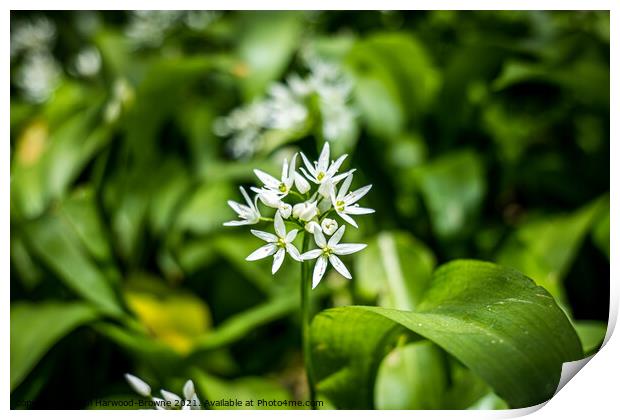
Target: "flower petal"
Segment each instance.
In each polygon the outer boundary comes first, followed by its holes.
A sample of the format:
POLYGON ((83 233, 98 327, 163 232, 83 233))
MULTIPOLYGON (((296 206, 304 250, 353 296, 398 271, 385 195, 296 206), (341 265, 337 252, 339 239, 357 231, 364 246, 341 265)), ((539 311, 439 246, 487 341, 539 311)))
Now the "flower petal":
POLYGON ((341 239, 344 234, 345 230, 345 225, 342 225, 331 237, 328 242, 328 247, 332 247, 336 246, 341 239))
POLYGON ((368 191, 372 188, 372 184, 361 188, 355 191, 350 193, 346 196, 344 198, 345 204, 350 205, 356 202, 369 192, 368 191))
POLYGON ((287 243, 286 245, 286 249, 287 251, 291 256, 294 260, 299 261, 301 262, 302 260, 301 256, 298 250, 293 244, 287 243))
POLYGON ((265 186, 276 189, 279 187, 280 183, 281 182, 274 177, 261 170, 255 169, 254 172, 259 179, 265 184, 265 186))
POLYGON ((329 142, 325 142, 319 157, 317 165, 317 171, 320 172, 325 172, 326 174, 328 167, 329 163, 330 149, 329 142))
POLYGON ((277 212, 274 217, 274 228, 277 235, 281 238, 285 238, 286 236, 286 230, 283 219, 279 212, 277 212))
POLYGON ((281 178, 282 182, 287 179, 288 171, 288 160, 285 158, 282 165, 281 178))
POLYGON ((341 199, 342 198, 346 195, 351 185, 353 177, 353 173, 349 173, 342 184, 338 193, 337 197, 341 199))
POLYGON ((333 252, 338 255, 348 255, 359 251, 367 247, 367 244, 357 244, 353 243, 351 244, 339 244, 334 247, 333 248, 333 252))
POLYGON ((308 260, 315 259, 320 256, 323 252, 321 249, 314 249, 309 251, 308 251, 301 255, 302 260, 308 260))
POLYGON ((177 395, 169 391, 162 389, 161 388, 160 392, 162 396, 163 396, 165 400, 171 402, 171 403, 175 403, 177 401, 181 401, 181 398, 177 395))
POLYGON ((254 224, 254 222, 250 220, 233 220, 235 221, 231 221, 223 223, 223 226, 237 226, 254 224))
POLYGON ((247 261, 253 261, 265 258, 269 256, 274 254, 276 252, 277 246, 271 243, 268 244, 263 246, 259 248, 252 253, 247 257, 246 258, 247 261))
POLYGON ((286 252, 284 248, 280 248, 276 253, 274 256, 272 268, 272 274, 274 274, 278 271, 282 264, 284 260, 284 257, 286 252))
POLYGON ((297 229, 293 229, 287 233, 285 238, 285 242, 289 243, 295 240, 295 239, 297 235, 298 231, 297 229))
POLYGON ((299 173, 295 172, 294 175, 294 182, 297 189, 301 194, 304 194, 310 190, 310 185, 306 179, 299 174, 299 173))
POLYGON ((330 178, 332 183, 334 186, 343 179, 350 175, 356 171, 356 169, 352 169, 346 172, 335 176, 331 178, 330 178))
POLYGON ((133 390, 140 395, 146 397, 151 395, 151 389, 149 385, 141 379, 133 375, 126 373, 125 378, 133 390))
POLYGON ((327 176, 331 176, 335 175, 345 159, 346 159, 348 155, 344 154, 331 164, 327 172, 327 176))
MULTIPOLYGON (((314 166, 310 162, 302 152, 300 152, 300 154, 305 165, 308 171, 312 176, 312 177, 311 177, 306 174, 306 176, 310 179, 313 177, 316 178, 316 170, 314 166)), ((303 171, 303 167, 299 169, 303 171)))
MULTIPOLYGON (((295 153, 292 158, 288 169, 286 180, 287 185, 291 186, 294 180, 294 175, 296 174, 295 170, 296 166, 297 153, 295 153)), ((285 178, 283 178, 284 182, 285 178)))
POLYGON ((251 208, 253 207, 253 203, 249 196, 243 187, 239 187, 240 190, 249 208, 251 208))
POLYGON ((192 398, 195 394, 195 388, 192 380, 191 379, 185 382, 183 389, 183 394, 186 400, 191 400, 192 398))
POLYGON ((277 236, 267 232, 252 229, 251 232, 253 235, 267 242, 275 242, 278 240, 277 236))
POLYGON ((324 256, 322 256, 317 259, 313 273, 312 289, 316 288, 316 287, 319 283, 324 275, 327 267, 327 258, 324 256))
POLYGON ((227 203, 237 214, 241 214, 245 213, 249 210, 251 210, 249 208, 241 204, 231 200, 228 200, 227 203))
POLYGON ((319 226, 319 228, 318 229, 314 229, 314 235, 315 243, 316 243, 318 247, 323 248, 327 245, 327 242, 319 226))
POLYGON ((347 279, 351 279, 352 278, 350 273, 344 264, 337 256, 333 254, 329 256, 329 261, 336 270, 347 279))
POLYGON ((350 216, 343 212, 337 212, 339 216, 341 216, 343 220, 344 220, 355 227, 358 228, 358 226, 354 219, 353 220, 350 216))
POLYGON ((345 207, 344 211, 349 214, 356 215, 361 215, 374 213, 376 211, 373 209, 356 206, 351 206, 345 207))

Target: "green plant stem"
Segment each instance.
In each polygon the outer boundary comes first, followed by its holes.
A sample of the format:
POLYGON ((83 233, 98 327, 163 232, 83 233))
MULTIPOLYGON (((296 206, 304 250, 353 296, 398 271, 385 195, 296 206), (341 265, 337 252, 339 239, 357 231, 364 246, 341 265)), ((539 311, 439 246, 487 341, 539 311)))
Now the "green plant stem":
MULTIPOLYGON (((309 392, 309 397, 310 401, 316 401, 316 396, 314 382, 312 375, 313 371, 310 338, 310 324, 312 317, 312 311, 311 292, 312 288, 311 269, 309 261, 303 261, 301 265, 301 311, 302 333, 303 354, 309 392)), ((311 235, 304 231, 302 253, 308 251, 311 235)), ((315 409, 313 404, 311 409, 315 409)))

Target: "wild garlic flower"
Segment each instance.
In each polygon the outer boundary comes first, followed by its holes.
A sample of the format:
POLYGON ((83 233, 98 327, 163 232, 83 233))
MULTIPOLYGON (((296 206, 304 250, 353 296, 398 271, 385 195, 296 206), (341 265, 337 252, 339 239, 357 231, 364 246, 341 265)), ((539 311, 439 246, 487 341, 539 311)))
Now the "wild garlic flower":
POLYGON ((276 235, 267 232, 256 230, 251 230, 252 234, 269 243, 263 246, 252 253, 246 258, 247 262, 265 258, 274 254, 272 269, 272 274, 275 274, 281 266, 284 260, 285 253, 289 253, 294 260, 302 262, 300 254, 296 247, 292 243, 296 238, 298 231, 297 229, 292 230, 287 233, 283 220, 278 211, 274 218, 274 227, 276 235))
POLYGON ((254 172, 259 179, 264 183, 264 188, 269 191, 278 196, 280 199, 285 197, 290 191, 295 181, 295 176, 296 172, 295 169, 297 154, 295 154, 291 160, 290 166, 285 158, 282 166, 281 179, 279 180, 272 176, 256 168, 254 172))
POLYGON ((49 53, 53 45, 56 38, 56 26, 51 20, 46 17, 38 17, 34 19, 19 21, 11 24, 10 45, 10 55, 11 59, 22 53, 49 53))
POLYGON ((373 213, 372 209, 359 207, 357 203, 371 188, 371 184, 349 193, 353 178, 354 169, 338 173, 347 155, 341 156, 330 162, 330 145, 325 142, 317 162, 312 163, 301 153, 306 168, 297 168, 297 153, 283 162, 280 180, 257 168, 254 172, 263 186, 250 188, 254 194, 253 198, 248 195, 245 189, 239 188, 247 204, 228 201, 229 206, 238 214, 240 219, 224 223, 225 226, 236 226, 259 223, 264 221, 273 222, 274 233, 252 229, 251 233, 267 243, 250 254, 245 260, 252 261, 273 256, 272 275, 279 271, 287 253, 294 260, 300 262, 309 259, 318 258, 313 283, 313 288, 321 281, 329 262, 340 274, 351 279, 350 273, 337 256, 350 254, 364 248, 366 244, 339 244, 345 230, 344 220, 357 228, 356 222, 349 216, 373 213), (299 232, 313 235, 318 248, 300 255, 299 248, 295 244, 299 232), (275 209, 270 212, 274 217, 263 216, 258 207, 260 201, 265 207, 275 209), (292 230, 287 230, 286 224, 292 225, 292 230), (331 236, 328 242, 325 235, 331 236), (338 215, 343 220, 337 221, 338 215))
POLYGON ((188 410, 198 410, 201 406, 195 390, 194 383, 190 380, 186 381, 183 388, 183 398, 169 391, 162 389, 160 391, 162 398, 152 396, 151 387, 143 380, 126 372, 125 378, 133 390, 140 395, 151 399, 153 403, 154 408, 160 410, 173 410, 177 409, 188 410))
POLYGON ((317 259, 313 273, 312 286, 313 290, 317 286, 324 275, 329 262, 341 275, 348 279, 352 278, 350 273, 342 261, 338 257, 338 255, 348 255, 359 251, 365 248, 367 244, 340 244, 339 242, 344 234, 345 230, 344 224, 337 230, 329 240, 327 240, 320 229, 314 229, 314 235, 315 243, 319 248, 308 251, 301 255, 303 260, 317 259))
POLYGON ((250 104, 234 109, 228 116, 217 118, 214 127, 215 134, 224 137, 230 136, 229 147, 234 156, 238 158, 250 156, 263 147, 263 135, 270 130, 282 131, 281 135, 297 138, 302 134, 311 132, 315 121, 320 121, 322 127, 318 127, 326 140, 337 141, 349 138, 356 133, 356 113, 349 104, 353 85, 338 65, 317 59, 313 59, 308 62, 309 72, 305 77, 295 74, 289 75, 284 83, 280 82, 273 83, 267 90, 267 94, 262 98, 250 104), (242 115, 243 125, 238 121, 242 115), (314 109, 319 115, 312 115, 314 109))
POLYGON ((231 200, 228 201, 228 205, 236 212, 241 220, 235 220, 224 223, 224 226, 236 226, 254 224, 258 223, 261 216, 257 206, 257 197, 252 201, 243 187, 239 187, 240 190, 246 202, 246 205, 235 202, 231 200))
POLYGON ((317 162, 316 160, 312 165, 303 153, 301 153, 302 159, 307 169, 300 168, 300 171, 310 180, 320 186, 318 191, 324 198, 329 198, 333 186, 353 172, 354 170, 342 174, 336 175, 340 167, 346 158, 346 154, 342 155, 335 161, 329 162, 330 150, 329 143, 326 141, 317 162))
POLYGON ((372 185, 369 185, 352 192, 347 192, 352 182, 352 174, 349 174, 341 186, 337 194, 335 192, 335 188, 330 189, 330 198, 333 206, 338 215, 353 226, 358 227, 354 219, 349 216, 351 215, 361 215, 374 213, 374 209, 360 207, 356 202, 362 198, 371 189, 372 185))

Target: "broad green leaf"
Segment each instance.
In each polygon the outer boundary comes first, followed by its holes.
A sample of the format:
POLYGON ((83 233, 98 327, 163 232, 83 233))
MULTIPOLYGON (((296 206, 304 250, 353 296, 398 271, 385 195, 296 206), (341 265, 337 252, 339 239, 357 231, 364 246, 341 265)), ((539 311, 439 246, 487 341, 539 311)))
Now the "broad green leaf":
POLYGON ((547 292, 521 273, 489 263, 466 260, 458 260, 440 267, 435 273, 431 287, 415 311, 403 311, 385 308, 353 306, 330 309, 317 315, 312 324, 313 372, 319 393, 325 394, 338 408, 369 408, 374 406, 373 392, 377 368, 398 337, 409 337, 414 340, 425 338, 442 348, 486 381, 492 389, 512 407, 525 407, 543 402, 552 396, 559 381, 562 363, 582 358, 581 344, 567 317, 547 292))
POLYGON ((41 259, 69 288, 107 314, 114 316, 121 316, 123 312, 113 286, 114 280, 105 275, 88 255, 73 232, 71 226, 57 213, 51 212, 45 216, 27 224, 23 227, 27 242, 34 255, 41 259))
POLYGON ((19 384, 52 346, 60 339, 78 326, 91 322, 99 316, 99 312, 90 305, 83 303, 52 302, 38 303, 29 303, 21 302, 11 304, 10 317, 10 383, 11 391, 19 384))
POLYGON ((104 225, 95 202, 96 198, 93 189, 89 187, 85 187, 76 190, 65 200, 61 204, 60 211, 67 223, 74 229, 82 244, 96 260, 105 262, 110 260, 112 256, 112 252, 105 231, 104 225))
POLYGON ((565 293, 561 283, 578 251, 585 236, 588 232, 598 212, 600 202, 596 201, 571 214, 563 215, 553 215, 527 222, 518 228, 508 239, 499 252, 497 260, 500 264, 515 268, 524 273, 546 289, 556 298, 565 301, 565 293))
POLYGON ((433 229, 439 237, 448 239, 456 237, 462 234, 471 227, 476 218, 486 192, 486 186, 483 163, 478 155, 471 151, 461 151, 447 154, 417 169, 415 175, 424 200, 428 209, 433 229))

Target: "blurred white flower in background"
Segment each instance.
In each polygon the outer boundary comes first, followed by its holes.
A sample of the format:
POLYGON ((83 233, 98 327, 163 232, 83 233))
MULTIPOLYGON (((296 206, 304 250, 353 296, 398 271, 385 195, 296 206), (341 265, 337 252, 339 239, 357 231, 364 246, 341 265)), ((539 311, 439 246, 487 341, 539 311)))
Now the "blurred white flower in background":
POLYGON ((201 31, 205 29, 216 19, 220 16, 221 12, 215 11, 190 11, 168 10, 139 10, 131 12, 130 19, 125 31, 127 37, 134 48, 155 48, 161 45, 172 30, 183 25, 189 29, 195 31, 201 31))
POLYGON ((60 66, 51 54, 42 52, 29 54, 25 57, 15 76, 15 83, 22 92, 26 100, 36 103, 42 103, 49 99, 54 91, 57 87, 60 81, 62 73, 60 66))
POLYGON ((83 49, 77 54, 74 60, 74 67, 77 74, 83 77, 92 77, 99 73, 102 64, 101 57, 100 53, 96 47, 91 46, 83 49))
POLYGON ((289 132, 292 137, 309 129, 314 121, 320 121, 320 131, 325 140, 336 141, 347 138, 356 130, 356 114, 351 105, 352 84, 338 65, 316 59, 308 60, 309 74, 304 78, 297 74, 288 75, 285 83, 275 82, 268 88, 265 97, 250 104, 234 109, 228 116, 217 118, 214 127, 215 134, 222 137, 230 137, 229 147, 234 157, 238 158, 251 156, 262 147, 261 140, 264 133, 269 130, 280 130, 289 132), (318 119, 311 116, 312 103, 319 113, 318 119), (246 117, 240 125, 237 120, 240 115, 246 117), (261 110, 260 114, 256 115, 256 109, 261 110))
POLYGON ((53 45, 56 37, 56 26, 52 21, 45 17, 38 17, 31 20, 26 20, 15 23, 12 27, 10 39, 10 56, 13 58, 22 53, 48 52, 53 45))

